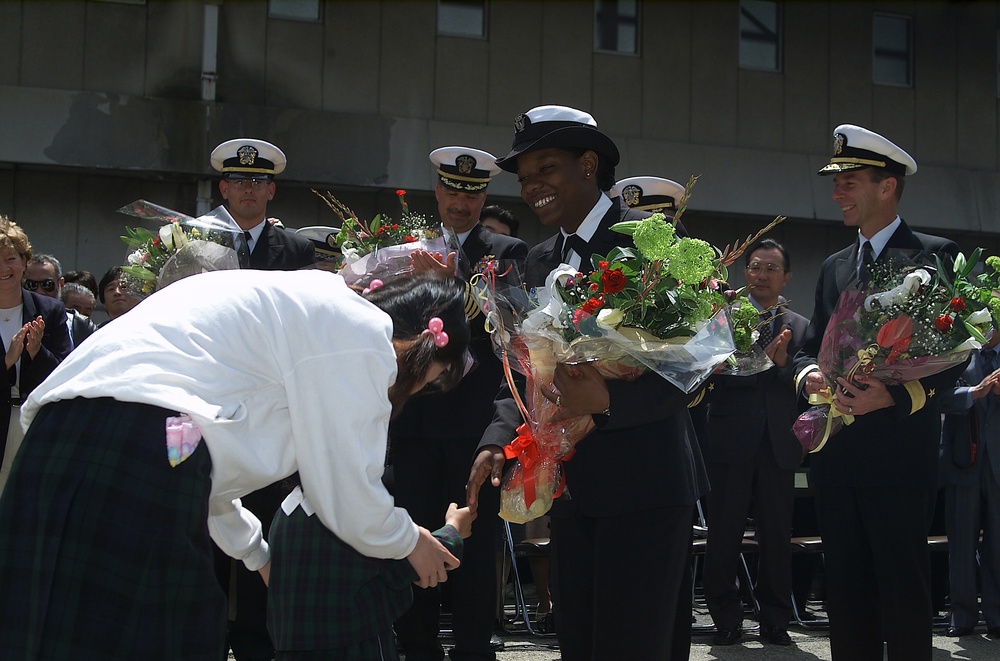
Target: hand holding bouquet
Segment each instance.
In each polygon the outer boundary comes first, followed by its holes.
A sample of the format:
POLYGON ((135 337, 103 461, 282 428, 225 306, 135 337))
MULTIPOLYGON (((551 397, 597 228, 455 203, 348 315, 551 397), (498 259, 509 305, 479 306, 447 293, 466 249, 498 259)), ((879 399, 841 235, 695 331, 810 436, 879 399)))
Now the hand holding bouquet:
MULTIPOLYGON (((1000 258, 992 257, 987 260, 987 272, 972 281, 970 277, 982 251, 978 248, 968 261, 960 253, 952 265, 946 265, 936 256, 936 266, 900 265, 900 260, 890 258, 888 266, 875 268, 869 290, 848 290, 843 292, 825 330, 817 363, 831 392, 840 376, 856 384, 855 377, 861 375, 893 386, 936 374, 965 361, 971 350, 980 348, 997 324, 1000 302, 994 295, 1000 270, 1000 258)), ((832 395, 810 396, 811 408, 801 415, 792 427, 802 446, 811 452, 819 451, 831 436, 854 421, 853 416, 841 414, 832 404, 832 395)))
POLYGON ((458 252, 458 244, 453 244, 441 225, 433 223, 423 215, 410 211, 405 199, 406 191, 401 189, 396 191, 402 210, 399 220, 380 214, 369 221, 362 220, 348 207, 327 191, 325 195, 313 190, 341 220, 341 227, 336 240, 345 260, 340 271, 348 285, 364 287, 377 279, 385 282, 414 272, 413 256, 416 251, 424 251, 444 258, 451 252, 458 252))
MULTIPOLYGON (((489 267, 474 282, 505 366, 510 387, 525 420, 515 440, 504 449, 508 459, 518 458, 518 466, 504 478, 501 494, 501 517, 520 523, 544 514, 561 486, 560 462, 570 460, 574 446, 595 427, 591 414, 552 423, 560 407, 540 393, 551 388, 556 363, 591 363, 604 378, 634 380, 651 370, 686 392, 693 392, 736 348, 728 312, 730 302, 719 285, 727 278, 727 266, 733 263, 751 242, 783 219, 777 220, 745 243, 721 252, 702 240, 676 236, 675 225, 683 210, 687 193, 672 224, 661 213, 639 221, 620 222, 610 229, 632 236, 635 247, 616 247, 606 256, 592 255, 593 271, 586 275, 563 263, 548 274, 543 288, 528 291, 518 285, 498 287, 500 268, 489 267), (512 369, 527 376, 526 402, 522 401, 512 380, 512 369)), ((741 332, 750 339, 758 321, 756 313, 741 332)))

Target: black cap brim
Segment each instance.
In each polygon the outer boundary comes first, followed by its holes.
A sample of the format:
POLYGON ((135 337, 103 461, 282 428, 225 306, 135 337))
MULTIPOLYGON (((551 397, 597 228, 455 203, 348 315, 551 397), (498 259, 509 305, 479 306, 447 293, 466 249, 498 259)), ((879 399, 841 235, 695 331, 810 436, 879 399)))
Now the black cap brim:
POLYGON ((594 151, 612 167, 617 166, 620 160, 620 156, 617 146, 610 138, 595 128, 580 126, 566 126, 552 130, 533 140, 518 144, 516 134, 514 145, 509 153, 496 161, 497 165, 507 172, 516 173, 517 169, 517 157, 522 154, 547 148, 581 149, 594 151))

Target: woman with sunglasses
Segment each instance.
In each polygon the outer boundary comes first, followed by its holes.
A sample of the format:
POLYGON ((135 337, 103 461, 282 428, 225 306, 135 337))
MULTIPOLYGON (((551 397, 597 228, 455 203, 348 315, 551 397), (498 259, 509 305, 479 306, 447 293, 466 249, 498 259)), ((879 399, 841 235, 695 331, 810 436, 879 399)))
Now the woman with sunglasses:
POLYGON ((243 507, 240 497, 297 473, 314 516, 339 538, 365 556, 408 560, 423 587, 438 584, 459 561, 426 529, 418 527, 381 484, 389 421, 412 395, 431 383, 447 389, 462 377, 470 334, 463 287, 456 281, 417 276, 392 282, 363 297, 351 290, 340 276, 321 270, 277 272, 223 270, 191 276, 165 287, 92 337, 68 357, 25 403, 22 419, 28 429, 0 507, 0 645, 7 659, 175 659, 215 661, 224 657, 226 600, 214 574, 211 541, 269 582, 270 550, 257 517, 243 507))
POLYGON ((0 494, 4 489, 12 462, 23 437, 20 421, 20 406, 23 399, 48 376, 72 348, 66 321, 65 307, 58 300, 23 288, 22 284, 25 268, 32 255, 32 247, 24 230, 6 216, 0 215, 0 336, 2 340, 9 386, 0 388, 0 430, 4 440, 0 445, 0 494))

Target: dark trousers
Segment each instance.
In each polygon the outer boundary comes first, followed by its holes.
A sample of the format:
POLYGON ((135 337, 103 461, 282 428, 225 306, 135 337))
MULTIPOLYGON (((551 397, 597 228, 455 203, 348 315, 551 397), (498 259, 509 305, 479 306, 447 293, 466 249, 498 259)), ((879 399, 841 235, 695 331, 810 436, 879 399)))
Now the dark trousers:
MULTIPOLYGON (((267 590, 259 572, 248 570, 242 562, 231 558, 215 546, 215 562, 217 577, 229 600, 229 618, 227 636, 227 643, 237 661, 265 661, 274 658, 274 648, 266 627, 267 590)), ((274 514, 290 490, 286 483, 277 483, 246 495, 241 500, 242 504, 260 519, 266 540, 274 514)))
POLYGON ((949 485, 945 486, 946 520, 950 566, 951 625, 957 627, 974 627, 978 624, 980 608, 978 594, 977 568, 981 577, 982 612, 988 628, 1000 628, 1000 538, 1000 487, 987 456, 980 457, 979 477, 974 483, 966 485, 949 485), (977 567, 976 556, 981 529, 983 537, 981 565, 977 567))
POLYGON ((650 661, 664 661, 683 657, 674 646, 675 623, 684 616, 690 624, 690 591, 682 596, 682 587, 689 578, 691 545, 691 505, 662 507, 601 518, 586 517, 571 507, 562 512, 553 511, 551 523, 558 588, 554 600, 562 661, 601 661, 626 657, 650 661), (623 651, 622 641, 627 641, 627 652, 623 651))
MULTIPOLYGON (((469 538, 465 540, 461 567, 450 572, 445 588, 450 591, 452 622, 455 645, 449 654, 454 660, 494 661, 496 656, 490 645, 496 617, 496 584, 497 514, 499 510, 499 491, 487 485, 481 490, 478 515, 469 538)), ((405 508, 416 523, 431 530, 442 527, 449 502, 465 505, 465 488, 478 439, 393 439, 392 448, 394 495, 397 506, 405 508)), ((438 661, 444 657, 439 640, 442 587, 422 589, 414 587, 414 604, 395 624, 397 638, 407 661, 438 661)))
POLYGON ((834 661, 883 661, 883 640, 889 661, 932 661, 932 612, 930 586, 930 565, 927 536, 933 514, 936 492, 935 488, 844 487, 816 484, 816 502, 825 555, 826 584, 832 657, 834 661))
POLYGON ((770 444, 762 439, 754 462, 745 464, 708 462, 708 471, 712 490, 708 496, 709 504, 708 535, 703 579, 707 604, 716 627, 728 630, 740 627, 743 619, 743 608, 737 576, 747 518, 752 512, 759 551, 756 596, 761 608, 760 617, 761 624, 786 628, 792 615, 791 596, 791 529, 794 498, 794 471, 780 468, 775 461, 770 444))

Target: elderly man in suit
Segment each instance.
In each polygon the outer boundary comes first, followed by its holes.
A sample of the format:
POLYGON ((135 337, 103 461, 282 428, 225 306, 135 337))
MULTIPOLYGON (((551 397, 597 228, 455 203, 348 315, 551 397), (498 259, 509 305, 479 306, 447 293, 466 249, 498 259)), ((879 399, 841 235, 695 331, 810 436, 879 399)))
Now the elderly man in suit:
POLYGON ((752 512, 760 550, 755 594, 760 604, 760 636, 763 641, 781 645, 792 644, 786 629, 792 613, 791 594, 791 556, 790 543, 794 494, 794 473, 802 458, 802 448, 790 430, 799 410, 794 389, 791 357, 801 347, 809 320, 789 309, 781 293, 792 277, 790 257, 786 249, 774 239, 764 239, 747 251, 745 273, 750 302, 761 312, 758 343, 774 364, 764 372, 748 376, 713 376, 708 396, 709 436, 706 460, 712 489, 708 497, 709 511, 707 545, 703 580, 708 607, 718 630, 713 643, 720 645, 734 644, 742 638, 743 609, 737 581, 738 562, 747 516, 752 512))
MULTIPOLYGON (((691 516, 696 499, 707 491, 707 479, 687 406, 694 398, 653 373, 631 381, 605 381, 590 365, 556 367, 555 391, 544 394, 561 405, 567 417, 592 415, 597 429, 576 446, 573 458, 565 464, 567 492, 551 509, 551 529, 556 578, 555 613, 563 661, 621 658, 621 640, 628 640, 628 657, 648 661, 671 659, 674 625, 692 537, 691 516), (623 539, 622 530, 640 535, 636 544, 623 539)), ((527 286, 541 286, 550 269, 562 262, 587 270, 593 253, 605 255, 616 245, 631 245, 631 238, 609 229, 616 222, 647 217, 605 194, 615 184, 614 169, 620 157, 615 143, 599 129, 591 114, 563 106, 538 106, 516 118, 512 150, 497 164, 519 177, 522 197, 545 225, 558 229, 556 235, 530 250, 526 269, 527 286)), ((498 488, 505 460, 502 447, 515 438, 521 417, 509 390, 498 394, 494 421, 484 435, 469 478, 468 503, 475 504, 485 481, 498 488)))
MULTIPOLYGON (((496 357, 479 308, 470 305, 471 347, 477 366, 463 378, 462 386, 449 392, 416 398, 392 424, 390 452, 396 504, 405 508, 419 525, 439 523, 451 502, 463 502, 469 467, 482 434, 492 418, 492 402, 503 379, 500 361, 496 357)), ((438 179, 435 191, 440 219, 449 232, 453 233, 461 247, 461 255, 444 256, 448 265, 441 275, 454 276, 456 256, 462 276, 468 278, 473 267, 483 258, 524 261, 528 248, 522 240, 489 231, 479 223, 488 184, 499 170, 491 153, 467 147, 451 146, 436 149, 429 154, 438 179)), ((493 661, 501 641, 492 639, 496 612, 496 538, 499 498, 495 495, 481 503, 472 536, 465 542, 462 566, 449 575, 452 621, 455 643, 449 654, 452 660, 493 661)), ((439 588, 414 589, 414 604, 395 624, 398 641, 408 661, 436 661, 443 658, 443 650, 438 640, 441 593, 439 588)), ((441 265, 430 261, 431 268, 441 265)))
MULTIPOLYGON (((833 386, 833 407, 855 418, 812 457, 811 474, 824 549, 832 657, 836 661, 882 661, 884 646, 890 661, 930 661, 932 649, 932 618, 929 553, 926 540, 933 514, 938 480, 938 449, 941 427, 938 394, 954 384, 963 369, 962 365, 934 376, 890 386, 862 376, 852 382, 840 377, 833 386)), ((858 241, 825 259, 818 277, 814 310, 803 347, 795 357, 796 388, 805 398, 827 389, 816 359, 825 330, 842 290, 866 282, 872 263, 889 263, 897 258, 933 263, 934 253, 950 262, 959 251, 954 241, 912 231, 896 212, 906 177, 915 173, 918 165, 910 155, 882 136, 861 127, 844 124, 835 129, 834 155, 818 174, 833 175, 833 199, 841 208, 845 225, 858 228, 858 241)))
POLYGON ((989 342, 973 356, 958 385, 942 393, 942 407, 945 413, 941 445, 941 475, 945 490, 945 521, 948 538, 949 574, 951 613, 948 636, 958 637, 972 634, 979 621, 980 606, 978 596, 977 568, 982 580, 982 611, 991 637, 1000 639, 1000 432, 1000 371, 997 359, 997 347, 1000 343, 1000 332, 995 332, 989 342), (981 531, 983 536, 982 550, 977 567, 976 555, 981 531))
MULTIPOLYGON (((223 142, 211 152, 211 166, 221 173, 219 191, 231 216, 243 233, 237 239, 237 250, 242 268, 262 270, 296 270, 316 263, 314 242, 267 221, 267 204, 276 194, 275 176, 285 169, 287 162, 284 152, 270 142, 249 138, 238 138, 223 142)), ((257 573, 248 571, 241 562, 234 561, 220 551, 216 553, 217 573, 230 598, 229 644, 237 661, 254 661, 273 658, 274 651, 266 626, 266 588, 257 573)), ((242 499, 243 504, 263 521, 266 536, 271 519, 289 490, 280 484, 275 484, 250 494, 242 499)))

